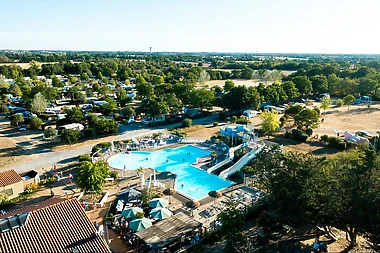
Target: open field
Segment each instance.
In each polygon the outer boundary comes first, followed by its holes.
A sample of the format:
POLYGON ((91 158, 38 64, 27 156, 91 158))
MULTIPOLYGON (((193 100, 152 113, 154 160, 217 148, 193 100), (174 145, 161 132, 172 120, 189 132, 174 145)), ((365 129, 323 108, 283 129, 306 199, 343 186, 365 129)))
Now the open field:
MULTIPOLYGON (((30 63, 0 63, 0 67, 2 65, 8 66, 13 65, 19 66, 23 69, 28 69, 30 67, 30 63)), ((59 62, 39 62, 40 65, 49 64, 55 64, 59 62)), ((81 62, 71 61, 73 63, 79 63, 81 62)))

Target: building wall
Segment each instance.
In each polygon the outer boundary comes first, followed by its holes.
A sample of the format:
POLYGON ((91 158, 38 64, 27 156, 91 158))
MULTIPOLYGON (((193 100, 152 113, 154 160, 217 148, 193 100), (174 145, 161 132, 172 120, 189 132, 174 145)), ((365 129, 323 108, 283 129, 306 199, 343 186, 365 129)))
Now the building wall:
POLYGON ((21 181, 14 184, 3 187, 0 187, 0 192, 12 190, 13 194, 11 195, 9 195, 9 199, 15 198, 16 197, 25 190, 24 189, 23 181, 21 181))

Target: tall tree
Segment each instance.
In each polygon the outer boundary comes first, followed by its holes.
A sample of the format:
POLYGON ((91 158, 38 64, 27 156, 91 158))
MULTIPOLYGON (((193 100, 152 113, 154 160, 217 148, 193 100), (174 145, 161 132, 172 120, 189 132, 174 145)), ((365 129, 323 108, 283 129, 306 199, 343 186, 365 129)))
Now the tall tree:
POLYGON ((45 112, 48 105, 47 101, 41 93, 37 93, 34 97, 31 104, 31 111, 39 115, 43 112, 45 112))
POLYGON ((102 192, 104 183, 105 183, 105 179, 108 174, 108 166, 106 162, 102 162, 94 163, 86 161, 81 163, 79 168, 78 169, 77 174, 78 172, 77 181, 78 187, 85 191, 86 192, 90 191, 93 192, 98 192, 98 193, 102 192))
POLYGON ((269 140, 269 136, 272 135, 277 132, 280 127, 280 122, 278 118, 278 114, 277 111, 273 110, 274 111, 265 111, 260 114, 260 118, 262 119, 262 130, 268 137, 269 140))
POLYGON ((231 90, 235 85, 233 81, 229 79, 230 80, 226 80, 223 88, 225 92, 227 92, 231 91, 231 90))
POLYGON ((312 93, 313 90, 312 83, 307 76, 297 76, 292 79, 292 80, 299 92, 304 95, 308 95, 312 93))
POLYGON ((298 127, 300 129, 317 128, 319 124, 319 116, 317 111, 307 108, 305 108, 297 114, 294 118, 294 121, 295 123, 298 127))
POLYGON ((326 108, 327 110, 332 104, 331 99, 327 97, 324 96, 321 100, 321 106, 320 106, 323 110, 324 108, 324 113, 326 112, 326 108))
POLYGON ((352 95, 348 95, 343 98, 344 106, 345 104, 348 108, 349 111, 350 105, 352 105, 355 101, 355 97, 352 95))
POLYGON ((211 109, 212 106, 215 99, 214 91, 204 88, 205 87, 197 89, 193 89, 189 95, 189 103, 195 108, 199 108, 202 115, 204 109, 211 109))

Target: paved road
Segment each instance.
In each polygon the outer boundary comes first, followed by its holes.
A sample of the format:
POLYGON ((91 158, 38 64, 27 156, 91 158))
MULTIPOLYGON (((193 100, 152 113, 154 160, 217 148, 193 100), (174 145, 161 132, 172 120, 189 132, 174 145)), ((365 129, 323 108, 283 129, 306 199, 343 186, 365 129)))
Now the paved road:
MULTIPOLYGON (((90 153, 91 149, 95 144, 88 144, 82 146, 78 148, 68 150, 60 151, 51 151, 43 153, 39 155, 38 159, 28 161, 10 166, 9 168, 4 168, 4 170, 13 168, 18 172, 24 172, 32 169, 37 170, 43 167, 47 169, 54 164, 63 164, 67 162, 77 158, 78 156, 86 153, 90 153)), ((149 127, 140 123, 128 125, 120 125, 120 134, 111 139, 114 141, 117 140, 124 140, 139 136, 150 135, 155 132, 158 132, 168 128, 176 127, 182 125, 179 123, 169 125, 153 127, 149 127)), ((212 115, 210 116, 193 120, 194 123, 199 124, 210 124, 215 121, 217 115, 212 115)))

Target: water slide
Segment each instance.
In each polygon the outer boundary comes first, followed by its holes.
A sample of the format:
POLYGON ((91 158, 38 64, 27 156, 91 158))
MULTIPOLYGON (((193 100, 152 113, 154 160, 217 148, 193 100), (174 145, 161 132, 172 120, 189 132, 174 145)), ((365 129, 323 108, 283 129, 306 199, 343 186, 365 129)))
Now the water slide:
POLYGON ((229 149, 226 159, 209 168, 207 171, 209 174, 223 166, 229 163, 229 162, 233 160, 234 156, 234 152, 244 147, 243 144, 241 144, 237 146, 229 149))
POLYGON ((228 176, 234 173, 239 170, 243 167, 249 162, 256 157, 256 156, 264 147, 264 145, 260 145, 257 149, 253 149, 236 162, 235 164, 220 173, 219 177, 223 179, 227 179, 228 176))

